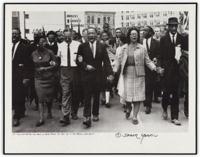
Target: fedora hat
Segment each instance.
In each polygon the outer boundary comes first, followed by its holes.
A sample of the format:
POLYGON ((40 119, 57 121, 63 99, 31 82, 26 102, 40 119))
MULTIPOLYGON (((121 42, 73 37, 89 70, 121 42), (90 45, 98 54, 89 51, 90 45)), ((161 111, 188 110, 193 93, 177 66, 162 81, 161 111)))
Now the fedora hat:
POLYGON ((169 20, 168 21, 167 25, 178 25, 179 23, 178 24, 178 19, 175 17, 171 17, 167 19, 169 20))

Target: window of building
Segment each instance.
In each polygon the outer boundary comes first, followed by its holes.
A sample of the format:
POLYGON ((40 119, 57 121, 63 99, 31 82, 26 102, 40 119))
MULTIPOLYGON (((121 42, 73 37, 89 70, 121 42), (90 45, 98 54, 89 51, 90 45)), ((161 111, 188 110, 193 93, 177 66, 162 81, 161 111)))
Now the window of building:
POLYGON ((141 15, 139 13, 137 16, 138 19, 141 19, 141 15))
POLYGON ((158 17, 160 16, 160 12, 155 12, 155 16, 158 17))
POLYGON ((153 18, 153 13, 150 13, 149 16, 151 18, 153 18))
POLYGON ((123 16, 121 16, 122 21, 123 20, 123 16))
POLYGON ((121 25, 123 28, 124 25, 122 21, 121 25))
POLYGON ((147 21, 144 21, 144 25, 146 26, 147 25, 147 21))
POLYGON ((126 25, 126 27, 129 27, 129 22, 127 22, 126 25))
POLYGON ((143 15, 143 18, 147 18, 147 14, 145 12, 143 15))
POLYGON ((134 21, 135 17, 134 14, 133 16, 132 14, 131 19, 133 19, 134 21))
POLYGON ((110 17, 107 17, 108 23, 110 23, 110 17))
POLYGON ((103 18, 104 22, 105 24, 106 22, 106 17, 103 18))
POLYGON ((167 12, 165 12, 164 11, 163 16, 167 16, 167 12))
POLYGON ((129 20, 129 15, 127 15, 126 18, 126 20, 129 20))
POLYGON ((100 24, 101 20, 102 19, 98 18, 98 24, 100 24))
POLYGON ((129 11, 126 11, 126 13, 129 13, 129 11))
POLYGON ((29 14, 25 14, 25 19, 29 19, 29 14))
POLYGON ((91 23, 94 24, 94 16, 92 16, 91 23))
MULTIPOLYGON (((87 16, 87 23, 90 24, 90 16, 87 16)), ((70 23, 68 22, 68 23, 70 23)), ((69 21, 69 20, 68 20, 69 21)))

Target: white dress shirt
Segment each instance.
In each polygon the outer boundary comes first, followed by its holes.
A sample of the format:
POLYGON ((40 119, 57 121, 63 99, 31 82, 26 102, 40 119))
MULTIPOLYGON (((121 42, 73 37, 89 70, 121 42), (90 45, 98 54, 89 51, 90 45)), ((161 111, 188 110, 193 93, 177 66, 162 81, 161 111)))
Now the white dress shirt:
MULTIPOLYGON (((14 51, 13 54, 12 58, 13 60, 18 46, 20 42, 19 40, 15 45, 14 51)), ((12 44, 12 46, 13 46, 13 45, 12 44)))
POLYGON ((89 42, 91 50, 92 50, 92 43, 93 45, 93 49, 94 50, 93 55, 94 59, 96 55, 96 39, 93 43, 89 42))
MULTIPOLYGON (((171 40, 172 44, 173 42, 173 34, 171 33, 169 33, 171 40)), ((174 45, 176 43, 177 33, 174 35, 174 43, 175 41, 174 45)))
MULTIPOLYGON (((66 43, 65 41, 59 44, 58 45, 58 50, 57 57, 58 55, 61 59, 61 66, 66 66, 67 68, 68 64, 67 66, 68 60, 67 62, 68 56, 67 57, 68 51, 68 43, 66 43)), ((77 66, 76 61, 77 54, 79 45, 80 45, 80 42, 72 40, 72 42, 70 44, 70 55, 71 67, 75 67, 77 66)))

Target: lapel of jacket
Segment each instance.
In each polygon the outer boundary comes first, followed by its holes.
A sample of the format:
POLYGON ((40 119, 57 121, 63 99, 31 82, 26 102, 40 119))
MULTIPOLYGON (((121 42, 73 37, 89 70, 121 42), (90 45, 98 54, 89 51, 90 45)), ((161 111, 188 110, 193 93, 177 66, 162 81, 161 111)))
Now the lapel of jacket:
POLYGON ((89 53, 91 58, 93 58, 93 54, 91 49, 90 44, 89 42, 85 43, 87 44, 88 53, 89 53))
POLYGON ((95 59, 96 59, 101 51, 100 49, 101 47, 99 41, 96 41, 96 48, 95 59))
POLYGON ((21 43, 22 45, 21 40, 18 45, 14 54, 13 60, 16 58, 16 54, 17 56, 21 47, 21 43))

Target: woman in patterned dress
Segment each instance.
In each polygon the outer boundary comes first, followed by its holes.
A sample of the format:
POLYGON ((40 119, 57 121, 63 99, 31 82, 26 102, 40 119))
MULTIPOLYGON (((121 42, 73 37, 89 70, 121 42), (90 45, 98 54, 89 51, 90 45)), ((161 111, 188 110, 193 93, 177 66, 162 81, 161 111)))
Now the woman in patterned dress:
POLYGON ((132 117, 133 124, 138 124, 138 120, 137 117, 139 110, 140 106, 143 102, 145 99, 145 65, 152 70, 156 71, 156 67, 152 61, 149 58, 148 54, 146 50, 139 42, 140 41, 139 32, 137 28, 133 27, 128 32, 127 36, 127 40, 128 44, 124 47, 123 46, 122 52, 118 58, 116 67, 117 65, 117 70, 121 69, 120 74, 122 78, 121 85, 119 85, 121 88, 119 92, 124 94, 122 94, 126 102, 126 118, 128 119, 130 116, 132 109, 132 102, 133 104, 133 119, 132 117))
POLYGON ((45 48, 46 42, 46 38, 44 37, 40 37, 38 47, 32 54, 32 58, 34 65, 34 74, 35 88, 39 103, 39 112, 40 118, 36 125, 38 127, 44 124, 44 108, 47 104, 48 111, 48 115, 47 118, 52 118, 51 108, 53 99, 55 94, 55 84, 54 86, 55 80, 56 68, 57 64, 56 62, 56 58, 51 50, 45 48))

